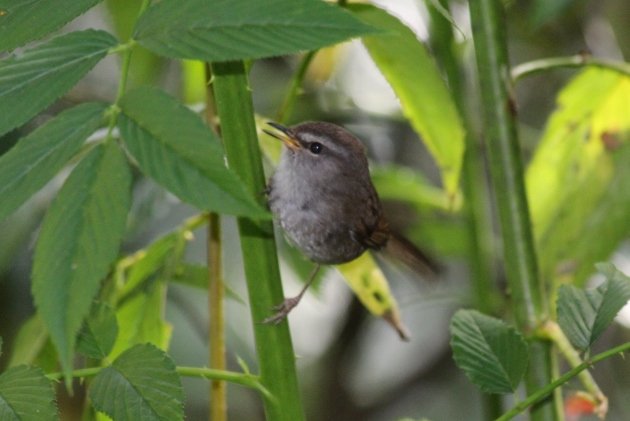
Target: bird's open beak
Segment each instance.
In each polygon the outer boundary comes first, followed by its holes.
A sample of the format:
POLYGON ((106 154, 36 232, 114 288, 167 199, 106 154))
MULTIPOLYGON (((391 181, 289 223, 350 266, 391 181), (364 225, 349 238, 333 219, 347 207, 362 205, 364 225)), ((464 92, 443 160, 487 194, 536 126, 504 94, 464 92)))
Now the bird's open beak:
POLYGON ((271 126, 280 132, 280 134, 275 133, 265 129, 262 130, 269 135, 283 142, 289 149, 296 150, 301 148, 299 141, 295 138, 290 128, 284 126, 274 122, 267 122, 267 124, 271 126))

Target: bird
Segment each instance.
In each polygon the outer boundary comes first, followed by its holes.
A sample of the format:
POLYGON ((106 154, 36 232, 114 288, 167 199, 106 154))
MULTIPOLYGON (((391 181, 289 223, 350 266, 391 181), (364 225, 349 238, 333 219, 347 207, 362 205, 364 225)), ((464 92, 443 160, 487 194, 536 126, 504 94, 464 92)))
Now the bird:
POLYGON ((275 314, 265 319, 264 323, 279 324, 300 301, 322 265, 334 265, 352 261, 368 250, 381 251, 401 261, 415 271, 433 278, 437 272, 437 264, 430 257, 401 235, 393 231, 390 227, 377 192, 371 180, 365 147, 358 138, 344 128, 333 123, 318 121, 308 121, 289 127, 273 122, 267 122, 275 131, 264 129, 266 133, 282 142, 284 146, 276 169, 269 181, 266 190, 270 209, 291 244, 298 248, 315 266, 303 288, 297 296, 288 298, 274 308, 275 314))

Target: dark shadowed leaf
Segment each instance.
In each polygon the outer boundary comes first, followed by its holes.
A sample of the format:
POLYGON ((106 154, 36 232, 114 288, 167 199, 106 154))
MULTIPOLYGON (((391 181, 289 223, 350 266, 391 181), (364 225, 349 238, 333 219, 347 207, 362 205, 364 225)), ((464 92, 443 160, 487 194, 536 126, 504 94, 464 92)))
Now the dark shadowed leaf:
POLYGON ((151 7, 139 20, 134 36, 143 46, 159 54, 174 58, 198 59, 208 61, 225 61, 251 59, 289 54, 318 48, 375 31, 374 29, 358 20, 346 11, 338 7, 319 0, 217 0, 210 2, 206 0, 164 0, 151 7))
POLYGON ((252 217, 269 217, 268 213, 254 200, 253 195, 233 172, 226 167, 223 148, 215 135, 201 120, 197 115, 160 90, 148 88, 141 88, 128 92, 121 102, 122 114, 119 120, 121 132, 128 149, 135 159, 143 172, 158 182, 181 199, 201 209, 252 217))
POLYGON ((89 311, 93 299, 99 288, 100 282, 108 273, 110 265, 116 257, 125 228, 130 201, 129 193, 131 177, 126 159, 115 143, 96 146, 79 164, 72 172, 46 214, 35 250, 32 289, 38 311, 44 322, 58 351, 62 366, 66 373, 70 370, 76 335, 89 311))
POLYGON ((98 62, 107 54, 108 49, 116 45, 116 39, 105 31, 87 30, 60 36, 27 51, 16 57, 11 57, 0 62, 0 135, 26 122, 70 89, 98 62))
POLYGON ((9 50, 41 37, 55 30, 100 2, 100 0, 0 0, 0 51, 9 50))
POLYGON ((517 330, 498 319, 484 315, 474 310, 459 310, 452 318, 450 327, 451 335, 451 345, 455 362, 480 389, 488 393, 509 393, 515 391, 526 370, 528 359, 528 350, 527 343, 517 330))
POLYGON ((19 141, 16 146, 0 157, 0 219, 1 220, 15 210, 26 200, 48 182, 68 161, 80 148, 85 139, 99 127, 106 104, 86 103, 63 112, 19 141))
POLYGON ((110 367, 106 368, 99 373, 90 386, 89 395, 96 409, 107 414, 113 419, 119 421, 154 420, 175 421, 184 419, 183 402, 183 391, 180 378, 176 372, 174 364, 168 355, 161 350, 150 344, 135 346, 121 354, 110 367))
POLYGON ((611 264, 600 264, 597 269, 607 277, 606 281, 597 288, 584 290, 570 285, 562 285, 559 289, 557 306, 558 322, 564 332, 574 346, 583 350, 589 347, 603 332, 610 324, 621 309, 630 299, 630 278, 621 273, 611 264))
POLYGON ((41 369, 24 366, 18 366, 9 369, 0 375, 0 420, 50 421, 59 419, 55 402, 55 395, 51 381, 45 377, 41 369))

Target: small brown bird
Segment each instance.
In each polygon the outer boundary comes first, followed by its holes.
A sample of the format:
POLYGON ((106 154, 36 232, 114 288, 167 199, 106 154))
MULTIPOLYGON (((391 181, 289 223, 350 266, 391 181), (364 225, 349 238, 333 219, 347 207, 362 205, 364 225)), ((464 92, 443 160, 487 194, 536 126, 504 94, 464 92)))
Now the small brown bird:
POLYGON ((282 141, 284 145, 279 164, 268 185, 269 204, 272 212, 280 224, 289 240, 305 255, 317 264, 305 286, 297 296, 287 299, 275 309, 277 313, 263 321, 267 323, 280 323, 298 303, 322 264, 339 264, 349 262, 368 250, 385 251, 421 274, 435 275, 436 266, 427 256, 402 236, 393 233, 390 229, 377 193, 371 180, 364 146, 356 137, 342 127, 327 122, 307 122, 291 127, 269 122, 279 133, 264 130, 270 135, 282 141))

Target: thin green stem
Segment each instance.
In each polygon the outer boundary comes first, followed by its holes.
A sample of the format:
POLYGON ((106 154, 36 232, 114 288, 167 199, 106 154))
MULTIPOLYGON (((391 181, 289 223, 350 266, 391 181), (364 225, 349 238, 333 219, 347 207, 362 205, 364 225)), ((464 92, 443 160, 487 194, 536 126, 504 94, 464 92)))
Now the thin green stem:
MULTIPOLYGON (((503 253, 507 278, 514 303, 514 315, 520 330, 529 335, 547 318, 548 312, 544 285, 539 277, 534 243, 523 177, 523 166, 516 127, 516 117, 507 52, 505 20, 500 0, 470 0, 470 11, 481 91, 483 116, 486 130, 485 134, 493 188, 498 207, 503 243, 503 253)), ((533 341, 530 348, 530 364, 526 377, 526 388, 530 393, 549 383, 552 377, 553 357, 551 344, 543 341, 533 341)), ((533 408, 531 415, 533 420, 556 420, 561 418, 551 400, 533 408)))
MULTIPOLYGON (((243 373, 199 367, 195 367, 177 366, 176 371, 180 376, 189 377, 200 377, 211 380, 220 380, 240 385, 257 390, 268 399, 272 399, 271 393, 261 384, 258 376, 248 373, 243 373)), ((74 370, 70 373, 70 377, 75 378, 83 378, 94 377, 107 367, 94 367, 74 370)), ((58 372, 46 374, 46 377, 52 380, 58 380, 64 377, 64 373, 58 372)))
POLYGON ((259 376, 254 375, 247 373, 239 373, 230 371, 207 368, 178 366, 176 369, 177 373, 181 376, 190 377, 200 377, 211 380, 219 380, 255 389, 268 399, 273 399, 271 392, 261 384, 259 376))
POLYGON ((611 70, 630 76, 630 63, 618 61, 597 58, 587 55, 579 54, 573 56, 548 58, 528 62, 520 64, 512 68, 511 75, 512 80, 516 82, 525 77, 533 75, 537 73, 558 68, 571 68, 591 66, 611 70))
MULTIPOLYGON (((260 323, 270 315, 272 307, 284 299, 279 269, 272 220, 261 221, 239 218, 238 222, 243 261, 245 271, 261 381, 276 399, 263 401, 267 420, 299 421, 304 419, 295 366, 295 357, 287 322, 274 325, 260 323)), ((245 69, 243 62, 212 63, 214 92, 228 163, 232 170, 236 172, 263 205, 265 201, 262 192, 267 188, 256 133, 252 100, 245 69)))
POLYGON ((298 69, 295 73, 291 81, 291 84, 278 113, 275 120, 280 123, 285 123, 290 119, 296 100, 304 79, 307 70, 314 57, 317 53, 317 49, 313 51, 310 51, 304 55, 299 65, 298 69))
MULTIPOLYGON (((560 352, 572 368, 580 366, 583 362, 580 356, 556 322, 549 320, 541 326, 537 333, 539 335, 554 342, 560 352)), ((584 370, 577 375, 588 393, 590 394, 597 405, 596 413, 604 420, 608 407, 608 399, 601 390, 588 370, 584 370)))
POLYGON ((628 342, 598 354, 583 362, 570 370, 563 375, 554 380, 544 387, 532 393, 525 399, 517 404, 511 409, 495 420, 497 421, 506 421, 511 419, 531 406, 539 402, 549 396, 553 391, 581 373, 581 372, 590 368, 596 363, 616 355, 630 351, 630 342, 628 342))
MULTIPOLYGON (((120 46, 120 48, 114 48, 109 52, 122 52, 122 59, 119 82, 115 101, 108 111, 109 117, 108 128, 106 138, 106 142, 112 139, 112 134, 117 121, 117 117, 120 112, 118 105, 123 96, 126 91, 127 84, 132 52, 136 42, 132 38, 127 43, 120 46)), ((150 3, 150 0, 143 0, 140 7, 136 20, 141 16, 148 7, 150 3)))

